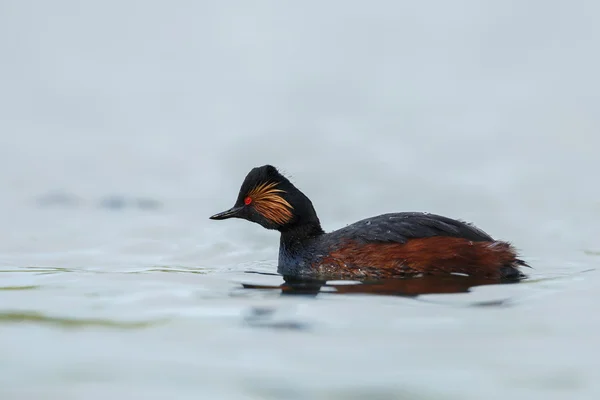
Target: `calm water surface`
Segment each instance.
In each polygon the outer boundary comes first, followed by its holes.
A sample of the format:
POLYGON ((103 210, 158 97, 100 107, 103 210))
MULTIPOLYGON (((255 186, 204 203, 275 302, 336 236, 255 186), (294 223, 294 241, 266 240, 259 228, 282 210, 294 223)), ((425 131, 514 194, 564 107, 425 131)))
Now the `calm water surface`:
POLYGON ((0 184, 0 399, 508 399, 600 399, 600 322, 595 313, 600 300, 600 188, 594 175, 600 170, 599 57, 598 5, 588 2, 444 2, 414 3, 307 2, 293 6, 278 2, 219 4, 108 2, 90 4, 4 1, 0 7, 0 184), (534 268, 521 284, 478 286, 456 293, 403 296, 356 293, 346 285, 324 287, 316 296, 282 296, 276 271, 278 234, 243 221, 209 221, 207 217, 232 205, 246 171, 265 162, 280 166, 311 199, 327 231, 363 218, 391 211, 427 211, 472 221, 498 239, 511 240, 534 268))

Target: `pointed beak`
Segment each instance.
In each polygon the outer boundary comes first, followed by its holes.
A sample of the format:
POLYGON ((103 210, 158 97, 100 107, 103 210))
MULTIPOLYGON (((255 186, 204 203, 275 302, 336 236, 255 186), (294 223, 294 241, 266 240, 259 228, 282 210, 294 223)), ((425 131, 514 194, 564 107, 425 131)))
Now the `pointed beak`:
POLYGON ((222 220, 234 217, 238 217, 239 213, 243 210, 243 207, 234 207, 228 210, 214 215, 210 217, 210 219, 215 220, 222 220))

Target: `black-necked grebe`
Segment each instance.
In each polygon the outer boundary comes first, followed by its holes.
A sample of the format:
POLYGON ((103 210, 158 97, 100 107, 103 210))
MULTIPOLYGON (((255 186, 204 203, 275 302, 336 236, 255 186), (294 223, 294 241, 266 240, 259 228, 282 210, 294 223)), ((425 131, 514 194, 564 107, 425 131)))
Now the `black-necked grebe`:
POLYGON ((273 166, 266 165, 251 170, 243 182, 235 205, 231 209, 209 217, 214 220, 233 218, 242 218, 281 232, 278 272, 285 277, 320 279, 341 279, 364 280, 399 278, 432 275, 464 274, 470 276, 502 280, 517 280, 525 277, 517 268, 528 265, 518 258, 515 250, 509 243, 495 240, 483 231, 468 223, 429 213, 409 212, 385 214, 365 219, 330 233, 325 233, 310 200, 273 166))

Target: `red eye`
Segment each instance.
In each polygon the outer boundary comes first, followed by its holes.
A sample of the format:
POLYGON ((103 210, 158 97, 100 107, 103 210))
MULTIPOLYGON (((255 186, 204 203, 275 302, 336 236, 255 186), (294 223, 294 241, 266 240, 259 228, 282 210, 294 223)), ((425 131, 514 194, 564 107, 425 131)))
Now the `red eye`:
POLYGON ((252 199, 250 197, 246 197, 244 200, 245 205, 248 205, 252 203, 252 199))

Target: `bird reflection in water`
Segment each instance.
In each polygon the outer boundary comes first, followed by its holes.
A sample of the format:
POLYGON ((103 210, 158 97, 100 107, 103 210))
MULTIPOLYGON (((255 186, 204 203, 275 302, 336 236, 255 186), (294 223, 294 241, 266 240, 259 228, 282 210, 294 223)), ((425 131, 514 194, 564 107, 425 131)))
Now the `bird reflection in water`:
POLYGON ((245 289, 280 290, 282 295, 302 295, 315 296, 320 293, 341 294, 367 294, 412 297, 427 294, 444 294, 469 292, 472 287, 485 285, 515 283, 520 280, 508 279, 496 279, 458 275, 449 275, 445 276, 429 276, 416 278, 392 279, 373 281, 326 281, 283 276, 285 282, 279 286, 272 285, 242 284, 245 289))

